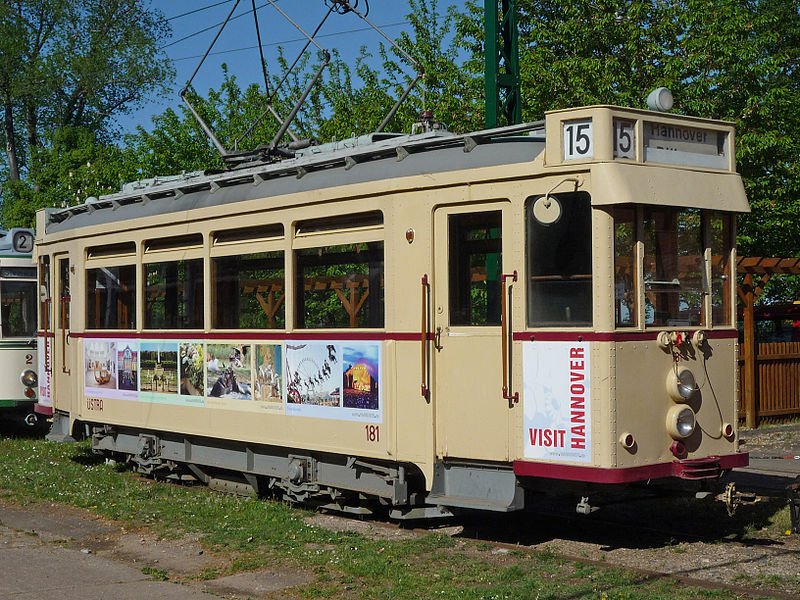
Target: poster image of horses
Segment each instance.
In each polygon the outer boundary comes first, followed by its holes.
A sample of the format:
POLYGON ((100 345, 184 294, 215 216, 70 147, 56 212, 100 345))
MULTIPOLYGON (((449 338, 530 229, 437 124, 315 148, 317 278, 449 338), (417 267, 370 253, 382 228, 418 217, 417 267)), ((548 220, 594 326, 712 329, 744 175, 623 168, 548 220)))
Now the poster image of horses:
POLYGON ((252 400, 252 347, 248 344, 227 343, 229 344, 206 344, 206 393, 208 397, 252 400))

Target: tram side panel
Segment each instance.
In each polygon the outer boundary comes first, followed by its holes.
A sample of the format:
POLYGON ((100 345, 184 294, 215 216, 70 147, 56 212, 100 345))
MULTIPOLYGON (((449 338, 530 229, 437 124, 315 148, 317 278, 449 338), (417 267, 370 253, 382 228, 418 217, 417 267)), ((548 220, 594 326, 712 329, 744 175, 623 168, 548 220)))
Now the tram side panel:
MULTIPOLYGON (((75 393, 68 396, 64 385, 56 393, 58 408, 69 409, 71 421, 153 432, 169 432, 236 442, 262 444, 300 451, 312 451, 416 463, 429 472, 431 437, 430 405, 419 393, 419 344, 416 332, 403 331, 400 340, 388 340, 354 331, 327 336, 324 330, 298 340, 263 335, 254 340, 245 332, 208 338, 202 334, 149 336, 146 331, 138 333, 86 330, 72 332, 75 376, 71 382, 75 393), (247 380, 254 384, 268 354, 276 361, 272 366, 285 370, 280 393, 270 401, 212 397, 213 379, 211 363, 235 348, 243 350, 244 367, 252 373, 247 380), (290 376, 289 369, 305 378, 318 378, 325 370, 337 370, 340 385, 332 385, 327 397, 314 406, 293 401, 286 387, 290 376), (346 395, 355 389, 368 395, 373 390, 377 396, 372 406, 347 405, 346 395), (185 383, 191 361, 198 361, 205 389, 185 383), (347 373, 360 354, 380 371, 347 373), (394 422, 414 424, 397 433, 394 422), (400 394, 405 399, 399 410, 394 400, 400 394)), ((419 265, 418 257, 426 252, 423 244, 409 245, 402 229, 400 246, 413 248, 412 254, 398 252, 398 257, 386 257, 388 269, 399 269, 398 264, 419 265)), ((410 312, 418 318, 419 305, 390 301, 386 316, 387 328, 396 332, 395 322, 410 312)), ((77 323, 85 318, 85 299, 77 293, 71 308, 77 323)), ((404 298, 393 286, 403 287, 407 282, 400 277, 387 283, 387 297, 404 298)), ((76 258, 76 271, 83 274, 87 266, 76 258)), ((83 275, 76 277, 75 289, 84 289, 83 275)), ((73 247, 75 257, 85 256, 85 248, 73 247)), ((413 267, 407 276, 412 282, 417 276, 413 267)), ((424 234, 425 222, 417 226, 424 234)))

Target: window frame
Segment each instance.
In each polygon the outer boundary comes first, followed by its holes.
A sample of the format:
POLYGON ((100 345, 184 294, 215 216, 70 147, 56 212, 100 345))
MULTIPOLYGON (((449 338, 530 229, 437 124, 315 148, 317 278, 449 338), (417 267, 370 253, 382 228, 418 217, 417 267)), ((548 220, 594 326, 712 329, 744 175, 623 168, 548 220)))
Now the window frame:
MULTIPOLYGON (((286 309, 287 327, 303 331, 338 331, 343 332, 384 331, 386 327, 388 298, 386 281, 387 275, 387 249, 389 245, 386 235, 385 213, 379 210, 357 212, 356 217, 360 215, 374 216, 379 212, 382 224, 368 223, 363 226, 353 225, 341 229, 301 232, 302 224, 310 220, 297 220, 292 223, 291 253, 286 256, 287 264, 290 260, 291 268, 286 268, 287 282, 287 300, 292 303, 286 309), (301 327, 301 306, 305 306, 304 287, 300 283, 303 277, 298 258, 298 251, 335 246, 353 245, 367 243, 382 243, 383 265, 381 277, 383 282, 381 306, 382 312, 380 326, 353 327, 309 327, 305 322, 301 327)), ((335 223, 337 219, 347 220, 350 215, 337 214, 330 217, 335 223)), ((314 221, 321 221, 323 217, 315 217, 314 221)))
POLYGON ((289 269, 290 263, 287 254, 285 238, 254 239, 227 241, 221 244, 215 244, 216 231, 212 236, 212 243, 208 257, 210 306, 210 329, 217 331, 233 331, 237 332, 246 331, 272 332, 285 331, 289 326, 290 278, 291 274, 289 269), (284 276, 282 305, 284 314, 284 327, 268 328, 233 328, 220 327, 216 326, 217 290, 217 280, 215 276, 215 260, 238 256, 257 254, 269 252, 281 252, 283 259, 283 266, 284 276))
MULTIPOLYGON (((648 324, 646 320, 645 283, 644 278, 645 244, 644 215, 646 209, 654 206, 646 204, 618 205, 635 209, 636 229, 635 253, 636 267, 636 280, 634 284, 638 306, 638 315, 635 325, 621 325, 617 323, 614 311, 614 290, 609 295, 609 305, 608 309, 611 313, 611 323, 617 332, 666 330, 671 331, 678 330, 682 331, 700 329, 731 329, 736 327, 736 279, 735 275, 736 255, 736 213, 709 209, 700 209, 700 232, 701 254, 703 265, 700 275, 702 299, 699 313, 701 322, 697 324, 685 325, 648 324), (728 221, 728 239, 721 240, 728 262, 729 276, 723 292, 729 304, 720 308, 727 316, 726 322, 718 322, 713 317, 712 295, 713 291, 713 256, 711 219, 715 217, 728 221)), ((612 243, 616 224, 613 206, 607 212, 612 243)), ((611 263, 610 268, 611 281, 614 282, 614 249, 610 248, 611 263)), ((688 210, 693 207, 673 206, 660 208, 682 211, 688 210)))

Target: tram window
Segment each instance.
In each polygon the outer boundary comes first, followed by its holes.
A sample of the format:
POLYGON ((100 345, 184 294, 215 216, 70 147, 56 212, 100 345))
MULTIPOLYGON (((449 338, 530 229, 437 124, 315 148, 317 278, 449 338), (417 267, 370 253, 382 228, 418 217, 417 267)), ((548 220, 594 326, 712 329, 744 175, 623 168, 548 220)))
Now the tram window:
POLYGON ((170 250, 202 247, 203 243, 203 235, 198 233, 171 237, 150 239, 145 242, 145 252, 147 253, 170 250))
POLYGON ((69 329, 70 314, 69 313, 70 299, 69 258, 63 258, 58 260, 59 278, 59 309, 57 313, 58 322, 61 328, 69 329))
POLYGON ((717 213, 711 215, 709 219, 711 258, 711 295, 712 325, 718 326, 731 324, 731 302, 732 298, 731 281, 731 255, 733 240, 733 224, 731 215, 717 213))
POLYGON ((36 335, 36 317, 37 285, 35 281, 11 281, 3 280, 0 284, 0 311, 2 315, 2 337, 19 337, 23 336, 30 337, 36 335))
POLYGON ((0 278, 19 279, 36 279, 36 267, 2 267, 0 270, 0 278))
POLYGON ((449 215, 449 299, 450 325, 458 325, 483 326, 500 324, 500 278, 502 266, 502 211, 449 215))
POLYGON ((203 259, 192 259, 144 264, 145 288, 145 329, 201 329, 203 325, 203 259))
POLYGON ((697 209, 664 208, 647 206, 644 210, 644 249, 643 272, 645 291, 645 324, 652 326, 694 326, 703 325, 703 282, 704 260, 701 230, 701 212, 697 209))
POLYGON ((87 286, 86 307, 86 329, 135 329, 135 266, 130 266, 93 268, 86 271, 87 286))
POLYGON ((635 257, 636 235, 636 210, 632 207, 616 206, 613 213, 614 221, 614 306, 616 327, 622 327, 635 326, 637 319, 637 293, 635 284, 636 262, 635 257))
POLYGON ((527 324, 532 327, 567 326, 592 326, 592 241, 590 196, 585 192, 551 195, 550 202, 557 202, 561 212, 555 220, 538 220, 534 214, 534 204, 541 196, 529 198, 526 204, 528 293, 527 304, 527 324))
POLYGON ((50 257, 46 255, 40 258, 39 267, 39 291, 42 298, 39 304, 40 316, 39 320, 43 329, 47 330, 51 328, 50 310, 51 302, 44 302, 45 299, 50 300, 50 257))
POLYGON ((351 244, 301 249, 296 251, 297 276, 296 283, 297 313, 297 328, 352 328, 363 327, 376 328, 384 326, 384 261, 383 242, 363 242, 351 244))
POLYGON ((108 244, 99 246, 89 247, 87 250, 87 258, 92 259, 107 258, 134 255, 136 250, 135 243, 133 242, 120 242, 122 243, 108 244))
POLYGON ((242 227, 216 232, 213 237, 213 245, 216 246, 236 243, 239 242, 251 242, 282 238, 284 234, 284 229, 282 224, 276 224, 274 225, 263 225, 252 227, 242 227))
POLYGON ((212 263, 212 298, 214 302, 213 315, 213 327, 231 329, 272 329, 285 327, 285 307, 284 303, 285 287, 284 253, 279 251, 213 258, 212 263))
POLYGON ((300 237, 308 234, 346 230, 354 230, 372 228, 378 228, 383 226, 383 215, 381 211, 373 211, 369 212, 312 219, 301 221, 296 224, 296 236, 300 237))

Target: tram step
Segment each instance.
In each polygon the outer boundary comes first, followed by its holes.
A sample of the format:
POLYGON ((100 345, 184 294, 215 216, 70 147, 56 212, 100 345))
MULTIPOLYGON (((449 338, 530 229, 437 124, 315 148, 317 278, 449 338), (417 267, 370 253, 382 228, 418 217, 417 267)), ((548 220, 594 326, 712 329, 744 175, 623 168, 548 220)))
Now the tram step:
POLYGON ((481 498, 443 495, 430 495, 425 499, 428 503, 447 507, 466 508, 480 510, 486 510, 498 512, 511 512, 519 508, 513 504, 503 503, 481 498))

